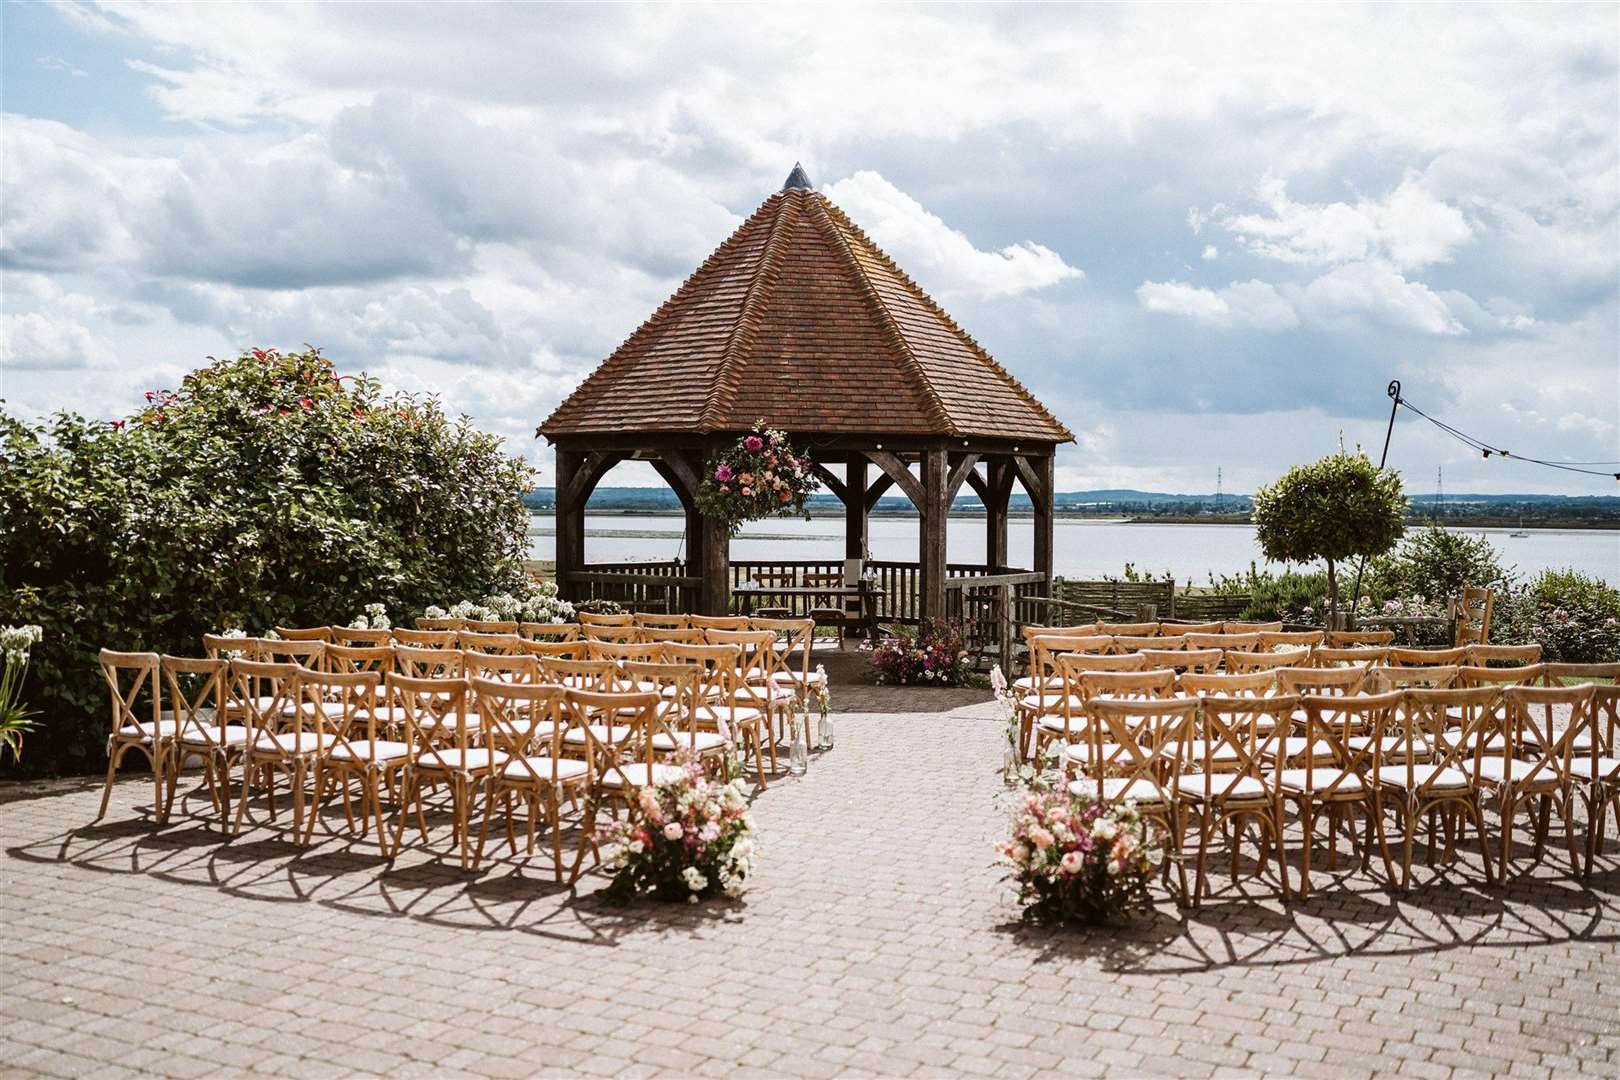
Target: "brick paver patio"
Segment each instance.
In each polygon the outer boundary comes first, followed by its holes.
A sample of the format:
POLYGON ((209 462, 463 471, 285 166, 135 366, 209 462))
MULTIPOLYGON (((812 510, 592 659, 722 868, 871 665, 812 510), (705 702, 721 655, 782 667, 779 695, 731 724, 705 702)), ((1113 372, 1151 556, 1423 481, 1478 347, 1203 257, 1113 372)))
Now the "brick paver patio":
POLYGON ((387 868, 366 845, 329 838, 303 854, 263 828, 227 843, 196 817, 154 831, 144 816, 150 788, 135 775, 117 788, 107 821, 88 828, 99 792, 78 782, 0 788, 0 1073, 105 1076, 117 1071, 193 1076, 230 1071, 309 1076, 367 1073, 527 1075, 533 1073, 759 1075, 1323 1075, 1620 1074, 1620 862, 1611 855, 1589 887, 1570 882, 1562 855, 1508 891, 1482 889, 1464 875, 1433 880, 1396 902, 1366 878, 1320 879, 1310 902, 1284 907, 1255 883, 1187 913, 1168 901, 1132 931, 1058 931, 1020 927, 990 850, 1007 817, 996 767, 1000 731, 980 693, 843 689, 837 750, 815 758, 806 779, 782 778, 755 802, 762 843, 759 875, 741 903, 614 910, 595 901, 596 877, 572 894, 551 884, 548 867, 499 864, 474 877, 414 850, 387 868))

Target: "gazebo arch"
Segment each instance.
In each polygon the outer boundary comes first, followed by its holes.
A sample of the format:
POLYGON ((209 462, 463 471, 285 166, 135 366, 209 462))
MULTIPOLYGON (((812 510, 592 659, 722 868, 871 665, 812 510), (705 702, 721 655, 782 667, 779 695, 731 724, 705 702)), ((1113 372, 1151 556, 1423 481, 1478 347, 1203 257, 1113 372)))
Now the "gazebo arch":
POLYGON ((920 516, 917 563, 873 565, 908 575, 884 615, 901 620, 947 615, 947 590, 971 577, 1026 575, 1045 595, 1052 573, 1054 452, 1072 434, 819 191, 796 164, 786 183, 709 256, 669 299, 562 402, 537 430, 556 448, 556 566, 562 593, 575 599, 597 594, 612 575, 635 576, 637 567, 590 567, 584 561, 584 507, 604 472, 622 460, 647 460, 676 492, 687 516, 688 559, 660 575, 673 604, 712 615, 728 611, 735 575, 726 528, 696 512, 695 496, 710 457, 762 419, 815 461, 820 481, 845 507, 845 556, 866 557, 870 511, 893 488, 911 498, 920 516), (965 487, 978 495, 986 510, 986 559, 972 566, 947 564, 946 525, 952 501, 965 487), (1007 566, 1008 504, 1015 480, 1029 492, 1034 511, 1034 566, 1023 572, 1007 566))

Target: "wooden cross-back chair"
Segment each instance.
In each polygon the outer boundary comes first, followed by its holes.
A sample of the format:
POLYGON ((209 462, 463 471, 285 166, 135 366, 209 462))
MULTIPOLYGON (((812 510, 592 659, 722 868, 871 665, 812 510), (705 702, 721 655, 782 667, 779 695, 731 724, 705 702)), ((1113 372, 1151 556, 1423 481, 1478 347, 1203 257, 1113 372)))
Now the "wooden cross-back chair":
POLYGON ((1391 647, 1386 662, 1389 668, 1404 668, 1458 666, 1468 662, 1468 652, 1466 647, 1435 648, 1405 647, 1391 647))
POLYGON ((1154 637, 1160 635, 1160 623, 1156 621, 1122 622, 1100 622, 1096 624, 1097 633, 1104 636, 1115 637, 1154 637))
POLYGON ((482 620, 466 619, 460 629, 466 632, 485 634, 516 635, 519 631, 520 623, 515 620, 482 620))
POLYGON ((1539 643, 1519 644, 1476 644, 1467 645, 1463 663, 1475 667, 1506 666, 1519 667, 1540 664, 1543 650, 1539 643))
POLYGON ((301 692, 301 667, 297 663, 238 659, 230 662, 228 686, 232 708, 241 712, 247 732, 242 755, 243 778, 231 832, 239 834, 256 786, 265 786, 271 820, 276 818, 275 789, 278 773, 287 773, 292 787, 294 840, 303 842, 307 786, 321 742, 320 724, 316 717, 325 715, 321 707, 307 708, 301 692))
POLYGON ((463 658, 463 673, 466 678, 511 683, 537 683, 540 676, 540 658, 529 653, 505 654, 466 651, 463 658))
POLYGON ((415 629, 423 631, 458 631, 468 622, 463 617, 419 617, 414 620, 415 629))
POLYGON ((688 621, 692 627, 706 630, 711 629, 734 631, 747 630, 749 619, 743 615, 711 616, 693 614, 688 616, 688 621))
POLYGON ((1488 642, 1494 604, 1494 591, 1488 588, 1465 585, 1455 605, 1456 626, 1454 644, 1459 645, 1480 644, 1488 642))
POLYGON ((458 633, 457 646, 465 652, 512 656, 518 654, 521 638, 514 632, 483 632, 465 629, 458 633))
POLYGON ((1239 870, 1239 848, 1250 824, 1258 826, 1261 836, 1255 876, 1263 872, 1271 852, 1275 855, 1280 889, 1285 898, 1289 892, 1284 851, 1280 793, 1277 777, 1284 763, 1279 744, 1267 733, 1284 728, 1300 704, 1296 695, 1265 697, 1202 697, 1196 738, 1179 743, 1176 771, 1181 828, 1190 823, 1198 829, 1198 850, 1190 904, 1196 908, 1208 891, 1207 856, 1211 840, 1217 835, 1228 835, 1231 848, 1231 872, 1235 884, 1239 870))
POLYGON ((167 800, 172 807, 179 768, 186 756, 194 754, 202 759, 211 802, 223 828, 229 822, 231 765, 240 755, 247 736, 245 726, 229 723, 226 687, 230 662, 221 658, 188 658, 163 655, 160 662, 169 713, 175 721, 177 743, 167 800))
POLYGON ((657 660, 662 652, 663 646, 657 643, 636 641, 626 642, 600 640, 587 638, 585 642, 584 656, 591 660, 607 660, 617 662, 628 661, 652 662, 657 660))
POLYGON ((1580 735, 1590 736, 1594 690, 1590 684, 1556 687, 1513 686, 1503 690, 1506 726, 1501 754, 1490 753, 1489 745, 1476 759, 1476 782, 1495 798, 1501 830, 1499 865, 1505 882, 1514 861, 1512 834, 1520 808, 1529 811, 1535 838, 1534 856, 1539 862, 1544 845, 1549 810, 1556 813, 1563 825, 1572 865, 1578 874, 1584 861, 1575 841, 1574 794, 1571 783, 1574 748, 1580 735), (1567 717, 1558 715, 1567 708, 1567 717))
POLYGON ((554 641, 531 640, 524 638, 518 642, 519 655, 531 656, 541 659, 551 658, 568 659, 576 659, 585 657, 587 646, 582 640, 554 641))
POLYGON ((329 643, 324 651, 327 669, 335 673, 346 674, 372 671, 380 674, 388 670, 393 664, 393 653, 390 645, 350 645, 329 643))
POLYGON ((1138 636, 1112 635, 1111 650, 1117 653, 1126 653, 1150 649, 1158 651, 1184 650, 1188 645, 1186 635, 1179 635, 1161 636, 1138 636))
POLYGON ((332 638, 332 626, 323 626, 296 628, 278 626, 274 627, 274 633, 281 639, 285 641, 309 641, 330 642, 332 638))
MULTIPOLYGON (((474 678, 471 685, 485 719, 487 737, 502 758, 491 770, 477 849, 471 861, 474 869, 480 864, 498 800, 505 803, 508 842, 514 856, 517 849, 511 802, 514 795, 527 806, 527 853, 533 855, 538 821, 550 822, 551 850, 555 881, 563 881, 562 805, 565 796, 571 804, 582 794, 586 801, 585 820, 594 819, 590 761, 563 755, 564 738, 580 720, 568 704, 569 691, 558 685, 522 685, 474 678)), ((588 828, 580 827, 573 860, 568 870, 568 882, 576 881, 593 838, 588 828)))
POLYGON ((1300 631, 1296 632, 1274 631, 1261 631, 1258 645, 1258 649, 1263 652, 1286 648, 1290 649, 1302 647, 1311 650, 1324 643, 1324 631, 1300 631))
POLYGON ((1277 670, 1285 668, 1303 666, 1310 662, 1310 648, 1295 648, 1281 651, 1268 652, 1264 651, 1226 650, 1223 656, 1223 665, 1227 671, 1237 674, 1241 674, 1259 670, 1277 670))
POLYGON ((713 761, 723 756, 727 749, 726 741, 719 733, 699 724, 700 705, 699 686, 703 673, 700 665, 677 662, 631 662, 622 665, 627 682, 639 690, 655 692, 659 695, 664 727, 653 735, 653 748, 657 755, 666 758, 686 754, 696 761, 713 761))
MULTIPOLYGON (((1060 684, 1048 694, 1040 696, 1040 708, 1032 714, 1033 745, 1028 748, 1037 765, 1043 762, 1047 744, 1056 739, 1065 746, 1083 744, 1089 725, 1085 693, 1082 683, 1084 675, 1095 672, 1141 672, 1148 666, 1143 654, 1097 654, 1064 652, 1054 656, 1060 684)), ((1027 743, 1032 735, 1021 732, 1021 741, 1027 743)))
MULTIPOLYGON (((1020 632, 1023 639, 1027 670, 1026 675, 1013 680, 1012 690, 1020 696, 1042 686, 1061 682, 1061 678, 1053 671, 1042 672, 1034 642, 1037 637, 1070 638, 1098 638, 1097 624, 1094 622, 1069 626, 1043 626, 1032 624, 1024 626, 1020 632)), ((1103 649, 1093 651, 1105 651, 1110 645, 1104 645, 1103 649)))
POLYGON ((1590 877, 1596 855, 1602 850, 1608 812, 1614 810, 1616 829, 1620 833, 1620 684, 1620 663, 1543 664, 1543 680, 1549 685, 1564 685, 1565 680, 1575 680, 1592 686, 1593 695, 1588 732, 1584 738, 1577 734, 1571 736, 1572 771, 1571 780, 1573 793, 1582 801, 1587 830, 1583 876, 1590 877))
POLYGON ((428 824, 424 812, 424 784, 444 784, 450 790, 452 839, 464 870, 471 863, 469 817, 476 790, 487 786, 496 766, 503 763, 506 755, 500 748, 476 745, 482 734, 482 717, 477 727, 470 722, 470 681, 460 677, 422 678, 391 671, 385 678, 384 687, 390 707, 399 711, 403 739, 412 752, 401 771, 399 809, 394 832, 394 848, 399 850, 409 812, 414 808, 418 832, 424 845, 429 842, 428 824))
POLYGON ((582 640, 588 643, 632 644, 647 640, 649 631, 636 626, 613 626, 583 625, 582 630, 582 640))
POLYGON ((1405 667, 1386 665, 1369 669, 1366 690, 1372 694, 1400 688, 1441 689, 1453 686, 1461 669, 1456 665, 1416 666, 1405 667))
POLYGON ((160 672, 161 658, 157 653, 116 651, 103 648, 97 656, 109 693, 111 720, 107 743, 108 767, 97 822, 105 816, 118 766, 129 751, 134 750, 146 757, 153 775, 154 791, 153 815, 158 824, 167 823, 170 802, 165 796, 178 727, 173 718, 166 721, 162 718, 160 672))
POLYGON ((1210 634, 1223 632, 1225 624, 1219 621, 1201 623, 1187 622, 1161 622, 1161 633, 1167 635, 1184 635, 1192 633, 1210 634))
POLYGON ((1199 649, 1195 650, 1177 649, 1173 650, 1143 649, 1138 652, 1148 668, 1173 668, 1181 672, 1213 672, 1221 665, 1223 653, 1217 649, 1199 649))
POLYGON ((698 672, 695 694, 699 729, 716 731, 729 747, 735 745, 754 760, 757 781, 761 790, 766 790, 765 757, 769 753, 772 773, 776 770, 775 740, 771 737, 768 714, 737 689, 743 667, 742 647, 732 644, 700 645, 666 645, 664 653, 665 662, 692 665, 698 672))
POLYGON ((1283 622, 1279 620, 1275 621, 1252 621, 1230 620, 1223 623, 1223 632, 1230 634, 1244 634, 1282 632, 1283 628, 1283 622))
POLYGON ((395 791, 398 771, 411 758, 411 745, 406 742, 385 738, 386 731, 375 713, 384 675, 381 671, 321 672, 305 670, 299 672, 300 689, 318 734, 313 773, 313 794, 303 844, 311 844, 317 824, 323 824, 321 811, 329 790, 341 792, 349 830, 367 837, 374 820, 378 847, 384 857, 393 857, 384 815, 383 790, 395 791), (350 784, 358 784, 361 793, 358 828, 350 797, 350 784))
MULTIPOLYGON (((1176 673, 1171 669, 1144 670, 1139 666, 1132 670, 1106 670, 1097 668, 1092 662, 1099 659, 1125 661, 1129 657, 1101 658, 1067 653, 1059 658, 1059 665, 1064 677, 1064 693, 1060 714, 1063 724, 1062 764, 1066 776, 1075 770, 1086 771, 1090 766, 1092 750, 1090 700, 1099 697, 1133 700, 1158 700, 1174 696, 1176 673)), ((1038 729, 1036 735, 1035 760, 1038 766, 1044 761, 1045 742, 1057 735, 1047 729, 1038 729)))
POLYGON ((1386 629, 1370 631, 1326 631, 1324 644, 1333 648, 1347 648, 1359 646, 1380 647, 1392 645, 1395 637, 1395 631, 1386 629))
MULTIPOLYGON (((1304 736, 1308 745, 1328 747, 1327 760, 1281 769, 1276 778, 1283 805, 1292 804, 1301 827, 1302 838, 1298 894, 1302 899, 1309 896, 1311 863, 1320 812, 1327 810, 1328 871, 1336 869, 1338 841, 1341 822, 1347 825, 1353 848, 1360 856, 1360 867, 1364 872, 1370 863, 1374 833, 1383 836, 1383 824, 1374 795, 1373 779, 1378 761, 1378 744, 1367 735, 1388 726, 1388 721, 1404 699, 1400 691, 1379 695, 1307 694, 1300 697, 1304 736), (1357 838, 1355 814, 1361 813, 1366 835, 1357 838)), ((1319 675, 1324 669, 1307 669, 1319 675)), ((1388 846, 1380 845, 1386 857, 1388 846)))
POLYGON ((634 625, 634 616, 630 613, 596 613, 585 611, 577 611, 576 616, 583 632, 592 627, 629 627, 634 625))
POLYGON ((392 643, 394 631, 390 629, 366 629, 335 626, 331 628, 330 643, 352 647, 386 647, 392 643))
POLYGON ((1243 634, 1222 632, 1217 634, 1200 634, 1190 633, 1185 635, 1188 649, 1219 649, 1224 652, 1233 651, 1242 651, 1253 652, 1259 647, 1259 632, 1243 634))
POLYGON ((777 667, 771 678, 782 688, 797 694, 811 693, 826 683, 825 671, 812 669, 815 624, 813 620, 792 618, 776 619, 756 617, 750 621, 750 629, 771 631, 778 639, 775 648, 777 667))
POLYGON ((1356 646, 1343 647, 1322 645, 1312 651, 1312 663, 1321 667, 1349 666, 1372 667, 1384 664, 1387 660, 1389 649, 1384 647, 1356 646))
POLYGON ((668 630, 673 629, 684 630, 690 628, 690 617, 684 613, 671 614, 657 613, 635 612, 632 617, 634 625, 645 629, 668 630))
POLYGON ((1492 851, 1486 834, 1482 796, 1477 763, 1487 752, 1499 753, 1503 738, 1502 697, 1496 686, 1465 688, 1414 688, 1401 691, 1401 706, 1375 731, 1374 742, 1378 756, 1374 776, 1375 812, 1382 823, 1389 810, 1400 829, 1400 872, 1397 877, 1388 850, 1387 834, 1379 837, 1391 885, 1404 891, 1410 884, 1413 847, 1420 822, 1429 820, 1429 864, 1434 864, 1435 816, 1445 810, 1453 823, 1447 830, 1446 860, 1455 856, 1457 817, 1476 831, 1487 882, 1494 880, 1492 851))
POLYGON ((311 670, 324 669, 326 642, 318 640, 293 640, 257 639, 251 658, 272 663, 294 663, 311 670))
POLYGON ((565 740, 577 730, 584 736, 594 798, 587 807, 586 830, 593 826, 594 806, 605 798, 622 800, 632 818, 640 817, 638 791, 680 779, 682 767, 659 760, 652 737, 661 732, 678 741, 678 732, 671 731, 658 694, 651 692, 605 692, 571 689, 565 691, 567 706, 571 713, 565 740), (600 722, 602 717, 613 717, 613 723, 600 722))
POLYGON ((1198 696, 1232 697, 1243 696, 1265 696, 1275 692, 1277 672, 1272 671, 1258 671, 1247 674, 1236 674, 1217 672, 1212 670, 1202 671, 1187 670, 1178 677, 1178 688, 1182 694, 1198 696))

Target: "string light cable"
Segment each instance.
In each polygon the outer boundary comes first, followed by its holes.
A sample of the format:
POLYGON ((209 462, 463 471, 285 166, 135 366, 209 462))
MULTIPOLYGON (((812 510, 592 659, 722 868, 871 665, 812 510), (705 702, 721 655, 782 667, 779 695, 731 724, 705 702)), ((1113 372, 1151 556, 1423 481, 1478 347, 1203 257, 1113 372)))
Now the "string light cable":
POLYGON ((1587 461, 1559 462, 1512 453, 1460 430, 1433 416, 1426 413, 1405 398, 1397 395, 1394 402, 1398 408, 1404 408, 1427 421, 1452 438, 1478 452, 1487 460, 1494 456, 1504 459, 1523 461, 1565 471, 1620 480, 1620 472, 1594 469, 1586 466, 1620 466, 1620 461, 1587 461))

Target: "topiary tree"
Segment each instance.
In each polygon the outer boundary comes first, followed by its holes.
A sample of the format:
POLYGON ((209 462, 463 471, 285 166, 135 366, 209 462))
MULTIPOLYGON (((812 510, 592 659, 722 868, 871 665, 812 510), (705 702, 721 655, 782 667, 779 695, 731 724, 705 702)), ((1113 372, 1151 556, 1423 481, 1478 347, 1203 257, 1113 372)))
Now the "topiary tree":
POLYGON ((1268 559, 1279 562, 1325 561, 1331 625, 1336 625, 1338 610, 1336 564, 1344 559, 1377 556, 1386 552, 1402 537, 1406 504, 1400 478, 1392 471, 1378 468, 1364 454, 1339 452, 1308 465, 1295 466, 1272 485, 1257 490, 1252 504, 1258 541, 1268 559))
POLYGON ((525 464, 502 453, 500 439, 444 414, 436 399, 384 394, 372 379, 337 374, 330 360, 311 348, 298 354, 256 349, 193 371, 174 391, 150 391, 144 408, 124 419, 94 422, 66 412, 35 426, 0 413, 0 623, 40 624, 45 630, 30 667, 23 697, 40 713, 27 764, 34 772, 97 768, 105 748, 106 692, 94 659, 99 647, 199 655, 201 633, 236 627, 255 633, 281 625, 346 624, 369 603, 383 603, 397 620, 421 612, 427 604, 514 590, 521 582, 528 516, 522 500, 532 478, 525 464))

